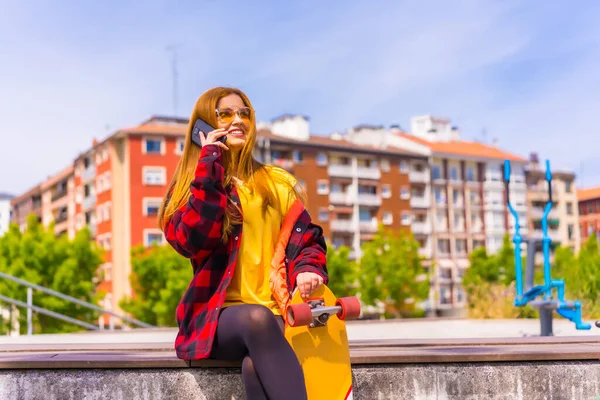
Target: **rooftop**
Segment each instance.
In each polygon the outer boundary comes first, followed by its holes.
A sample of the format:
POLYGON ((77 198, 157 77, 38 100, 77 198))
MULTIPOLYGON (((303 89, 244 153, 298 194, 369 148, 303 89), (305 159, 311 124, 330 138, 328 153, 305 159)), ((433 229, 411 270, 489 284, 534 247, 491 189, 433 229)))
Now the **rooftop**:
POLYGON ((455 140, 444 142, 432 142, 424 139, 418 138, 410 134, 404 133, 398 133, 397 135, 429 147, 435 155, 451 155, 500 160, 506 160, 522 162, 528 162, 526 158, 507 152, 496 147, 477 142, 459 140, 455 140))
POLYGON ((578 201, 583 201, 596 199, 600 199, 600 187, 595 187, 597 188, 593 188, 581 189, 577 190, 577 195, 578 201))

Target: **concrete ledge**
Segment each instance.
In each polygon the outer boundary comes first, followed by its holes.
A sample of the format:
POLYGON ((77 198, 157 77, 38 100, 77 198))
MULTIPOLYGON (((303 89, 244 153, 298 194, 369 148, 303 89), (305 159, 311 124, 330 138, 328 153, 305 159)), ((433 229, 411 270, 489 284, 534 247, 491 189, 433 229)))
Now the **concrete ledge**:
MULTIPOLYGON (((515 400, 554 399, 593 400, 600 395, 600 363, 596 361, 580 361, 576 362, 560 362, 432 364, 422 365, 400 364, 359 365, 354 367, 354 398, 372 400, 376 399, 421 400, 515 400)), ((112 399, 143 400, 162 399, 195 400, 235 400, 244 399, 242 382, 238 368, 193 369, 123 369, 99 370, 95 369, 75 370, 64 369, 52 370, 0 370, 0 398, 4 400, 103 400, 112 399)))
MULTIPOLYGON (((522 338, 477 339, 353 341, 351 347, 356 399, 528 400, 533 399, 600 399, 600 337, 530 337, 522 338)), ((175 399, 244 399, 239 364, 207 360, 190 364, 176 358, 171 343, 127 343, 123 344, 6 345, 0 349, 0 399, 14 400, 175 399)))

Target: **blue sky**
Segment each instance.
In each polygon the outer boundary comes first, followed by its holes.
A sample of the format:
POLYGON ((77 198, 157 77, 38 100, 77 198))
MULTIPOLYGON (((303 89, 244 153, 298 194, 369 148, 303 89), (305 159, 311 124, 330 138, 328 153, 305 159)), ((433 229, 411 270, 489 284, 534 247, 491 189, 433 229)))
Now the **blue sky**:
POLYGON ((600 109, 600 2, 580 1, 575 8, 566 2, 518 1, 313 1, 278 2, 272 1, 232 2, 211 1, 79 2, 55 1, 3 2, 0 14, 0 138, 0 191, 20 193, 65 166, 80 152, 88 148, 93 137, 102 138, 119 127, 134 125, 154 114, 174 114, 170 54, 165 49, 168 45, 178 44, 178 116, 188 116, 198 95, 214 85, 235 85, 248 93, 262 121, 284 113, 300 113, 311 117, 311 131, 324 135, 362 123, 409 126, 410 116, 428 114, 450 118, 466 139, 496 139, 500 147, 527 156, 531 150, 550 160, 554 167, 575 170, 583 186, 600 185, 600 157, 592 141, 600 132, 597 116, 600 109))

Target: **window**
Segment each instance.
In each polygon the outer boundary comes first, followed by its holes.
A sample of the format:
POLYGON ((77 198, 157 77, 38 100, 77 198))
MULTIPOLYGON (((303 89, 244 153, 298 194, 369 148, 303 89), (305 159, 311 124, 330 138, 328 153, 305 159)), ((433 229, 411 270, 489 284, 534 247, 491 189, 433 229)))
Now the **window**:
POLYGON ((481 240, 473 240, 473 250, 477 249, 475 248, 484 247, 485 245, 485 241, 481 240))
POLYGON ((444 192, 442 188, 437 187, 435 188, 434 189, 434 194, 435 200, 438 205, 445 205, 446 201, 446 197, 444 192))
POLYGON ((321 181, 317 181, 317 193, 320 194, 328 194, 329 192, 329 185, 328 181, 324 180, 319 180, 321 181))
POLYGON ((154 245, 158 245, 159 246, 163 244, 164 237, 163 232, 157 229, 145 229, 144 232, 144 246, 146 247, 150 247, 154 245))
POLYGON ((317 156, 317 165, 322 166, 327 164, 327 155, 324 153, 318 153, 317 156))
POLYGON ((455 245, 457 254, 464 255, 467 253, 466 244, 466 240, 464 239, 456 239, 455 245))
POLYGON ((438 211, 440 210, 436 211, 436 226, 441 229, 445 228, 446 222, 446 212, 444 211, 438 211))
POLYGON ((359 220, 363 222, 369 222, 372 220, 372 216, 370 210, 365 208, 360 208, 359 211, 359 220))
POLYGON ((455 181, 459 180, 458 174, 458 170, 456 166, 452 166, 450 169, 450 179, 455 181))
POLYGON ((152 138, 144 138, 142 142, 143 149, 143 153, 146 154, 163 154, 163 140, 159 138, 160 139, 152 138))
POLYGON ((302 163, 303 161, 303 157, 302 152, 298 151, 294 151, 293 154, 293 159, 295 163, 302 163))
POLYGON ((327 209, 325 208, 320 208, 319 211, 318 217, 319 221, 327 221, 328 219, 329 213, 327 209))
POLYGON ((450 244, 449 239, 438 239, 438 252, 442 255, 449 255, 450 253, 450 244))
POLYGON ((565 182, 565 189, 566 193, 571 193, 572 191, 572 182, 568 181, 570 182, 565 182))
POLYGON ((381 196, 384 198, 390 198, 391 196, 391 188, 390 184, 384 184, 382 185, 382 189, 381 196))
POLYGON ((304 179, 298 179, 298 184, 305 189, 306 189, 306 183, 304 179))
POLYGON ((572 224, 568 224, 568 239, 571 240, 574 238, 574 225, 572 224))
POLYGON ((405 173, 407 173, 409 168, 408 163, 406 160, 401 160, 399 166, 400 172, 405 173))
POLYGON ((412 221, 412 217, 410 212, 404 211, 401 215, 401 221, 402 225, 410 225, 412 221))
POLYGON ((382 159, 381 162, 381 170, 385 172, 391 171, 390 170, 390 163, 388 159, 382 159))
POLYGON ((175 150, 175 154, 180 155, 183 153, 184 148, 185 144, 185 140, 183 139, 178 139, 176 143, 175 150))
POLYGON ((480 205, 481 203, 480 196, 477 192, 473 191, 471 191, 469 192, 470 204, 473 205, 480 205))
POLYGON ((566 205, 566 211, 568 215, 572 215, 573 213, 573 204, 571 202, 567 202, 566 205))
POLYGON ((158 213, 162 200, 161 198, 143 198, 143 215, 146 216, 154 216, 158 215, 158 213))
POLYGON ((441 170, 440 166, 436 165, 435 164, 432 168, 432 177, 435 181, 436 180, 442 179, 441 170))
POLYGON ((494 211, 493 214, 493 224, 494 228, 500 229, 504 228, 504 215, 502 212, 494 211))
POLYGON ((143 177, 143 183, 147 185, 164 185, 166 182, 166 171, 165 167, 155 167, 145 166, 142 171, 143 177))
POLYGON ((463 229, 462 216, 458 214, 455 214, 454 217, 454 230, 458 231, 462 231, 463 229))
POLYGON ((383 224, 388 225, 392 224, 393 220, 393 216, 391 212, 387 211, 384 211, 383 213, 382 220, 383 224))
POLYGON ((461 191, 457 189, 453 189, 453 205, 458 206, 462 206, 462 198, 461 191))
POLYGON ((103 265, 104 275, 104 280, 107 281, 111 281, 112 279, 112 263, 108 262, 110 263, 106 263, 103 265))
POLYGON ((473 167, 467 167, 466 171, 466 175, 467 181, 475 181, 475 175, 473 167))
POLYGON ((406 199, 410 198, 410 192, 408 188, 404 187, 400 189, 400 198, 402 199, 406 199))

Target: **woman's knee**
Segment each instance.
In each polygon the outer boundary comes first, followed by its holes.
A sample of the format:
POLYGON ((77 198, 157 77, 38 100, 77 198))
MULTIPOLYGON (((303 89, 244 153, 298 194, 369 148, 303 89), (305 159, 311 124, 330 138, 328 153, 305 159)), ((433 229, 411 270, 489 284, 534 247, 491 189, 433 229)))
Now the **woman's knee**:
POLYGON ((277 318, 269 308, 261 305, 252 305, 248 308, 246 322, 247 322, 246 329, 249 334, 258 335, 265 335, 270 336, 273 334, 280 334, 282 333, 276 318, 277 318))

